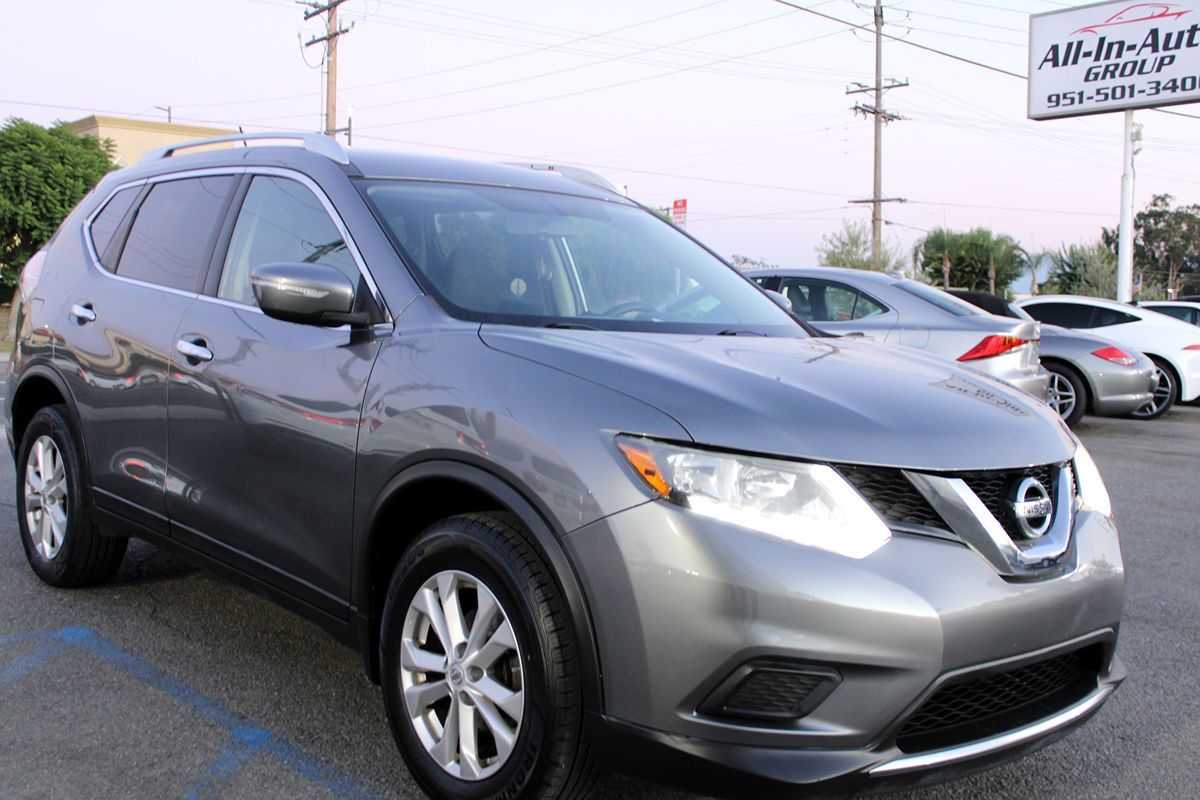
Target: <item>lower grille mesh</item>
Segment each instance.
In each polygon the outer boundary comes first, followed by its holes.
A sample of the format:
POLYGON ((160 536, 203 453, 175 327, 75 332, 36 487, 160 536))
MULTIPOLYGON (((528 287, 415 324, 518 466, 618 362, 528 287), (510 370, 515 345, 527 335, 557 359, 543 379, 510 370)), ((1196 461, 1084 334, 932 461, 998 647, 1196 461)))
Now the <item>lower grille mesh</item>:
POLYGON ((1095 687, 1100 655, 1096 647, 1061 655, 1006 671, 994 672, 948 685, 937 691, 901 728, 897 737, 897 745, 908 753, 956 744, 987 736, 1047 716, 1077 700, 1095 687))
POLYGON ((813 691, 826 679, 821 676, 801 673, 761 669, 753 672, 741 682, 725 701, 724 712, 732 714, 747 714, 767 716, 794 716, 813 691))

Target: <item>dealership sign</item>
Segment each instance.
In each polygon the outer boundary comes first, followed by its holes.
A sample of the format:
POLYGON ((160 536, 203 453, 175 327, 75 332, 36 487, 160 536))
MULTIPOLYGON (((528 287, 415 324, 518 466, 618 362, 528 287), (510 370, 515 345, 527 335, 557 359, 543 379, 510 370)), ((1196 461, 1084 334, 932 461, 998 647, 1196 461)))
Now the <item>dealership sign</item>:
POLYGON ((1030 16, 1029 81, 1028 116, 1033 119, 1046 119, 1200 101, 1200 0, 1166 3, 1108 2, 1030 16))

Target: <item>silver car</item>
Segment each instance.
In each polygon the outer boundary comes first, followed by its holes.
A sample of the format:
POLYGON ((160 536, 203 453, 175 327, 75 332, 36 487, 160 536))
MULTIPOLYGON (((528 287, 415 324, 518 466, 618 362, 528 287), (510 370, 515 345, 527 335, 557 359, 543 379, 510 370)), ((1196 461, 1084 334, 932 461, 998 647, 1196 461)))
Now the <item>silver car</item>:
MULTIPOLYGON (((1049 403, 1069 425, 1074 425, 1087 413, 1102 416, 1135 415, 1152 401, 1157 378, 1156 368, 1148 357, 1134 349, 1086 332, 1067 329, 1056 325, 1042 324, 1040 346, 1041 362, 1050 374, 1049 403)), ((951 294, 997 316, 1034 320, 1026 311, 1001 297, 985 292, 950 289, 951 294)))
POLYGON ((767 289, 781 293, 791 301, 794 314, 823 331, 843 336, 856 336, 923 349, 961 362, 998 378, 1041 399, 1047 399, 1049 375, 1039 362, 1039 325, 1033 321, 1001 319, 929 285, 879 272, 825 267, 750 271, 746 274, 767 289))

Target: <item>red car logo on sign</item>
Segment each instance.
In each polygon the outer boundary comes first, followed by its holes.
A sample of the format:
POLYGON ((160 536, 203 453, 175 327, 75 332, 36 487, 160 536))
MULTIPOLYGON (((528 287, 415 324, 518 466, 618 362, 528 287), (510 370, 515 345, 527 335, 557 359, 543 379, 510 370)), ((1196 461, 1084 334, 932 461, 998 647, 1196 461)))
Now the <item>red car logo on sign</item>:
POLYGON ((1160 3, 1143 3, 1128 7, 1109 18, 1104 22, 1093 25, 1086 26, 1075 31, 1071 35, 1082 33, 1098 33, 1098 29, 1102 28, 1155 20, 1178 18, 1190 12, 1190 8, 1176 11, 1172 5, 1160 3))

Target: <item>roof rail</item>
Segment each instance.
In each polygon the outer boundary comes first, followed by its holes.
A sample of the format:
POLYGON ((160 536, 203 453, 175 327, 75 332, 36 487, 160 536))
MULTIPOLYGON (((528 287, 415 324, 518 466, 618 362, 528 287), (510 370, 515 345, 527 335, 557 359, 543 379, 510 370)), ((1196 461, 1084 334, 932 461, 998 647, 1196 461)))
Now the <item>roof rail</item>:
POLYGON ((619 195, 624 195, 612 183, 597 173, 578 167, 545 163, 507 162, 512 166, 523 167, 539 171, 555 172, 570 180, 619 195))
POLYGON ((139 163, 145 163, 172 157, 177 151, 189 148, 232 142, 242 142, 256 140, 294 140, 302 142, 304 149, 324 156, 340 164, 350 164, 349 156, 343 146, 335 140, 322 134, 299 132, 257 132, 232 134, 183 142, 150 150, 140 159, 139 163))

